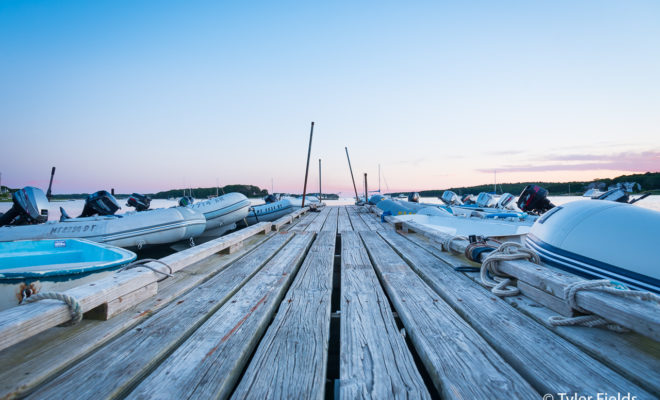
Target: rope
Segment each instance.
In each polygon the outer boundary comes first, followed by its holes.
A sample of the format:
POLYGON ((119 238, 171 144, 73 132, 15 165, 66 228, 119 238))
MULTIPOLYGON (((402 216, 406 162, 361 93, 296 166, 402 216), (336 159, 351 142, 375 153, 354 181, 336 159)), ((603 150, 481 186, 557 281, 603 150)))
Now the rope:
POLYGON ((464 240, 468 241, 468 238, 464 236, 452 236, 446 240, 442 243, 443 248, 451 253, 455 255, 458 255, 462 253, 455 250, 451 247, 452 243, 456 240, 464 240))
POLYGON ((162 281, 168 277, 173 277, 173 271, 171 267, 163 261, 156 259, 143 259, 134 262, 123 267, 116 272, 121 272, 127 270, 139 267, 147 268, 151 270, 156 273, 162 274, 167 276, 166 277, 157 281, 158 282, 162 281), (163 265, 169 269, 169 273, 164 272, 146 264, 150 262, 154 262, 159 263, 163 265))
POLYGON ((506 242, 498 247, 495 251, 492 252, 483 260, 480 273, 481 282, 487 287, 491 288, 492 293, 500 297, 516 296, 520 292, 518 288, 510 284, 514 281, 499 271, 498 267, 499 261, 507 261, 525 259, 540 265, 540 257, 532 250, 528 249, 517 243, 513 242, 506 242))
POLYGON ((553 326, 570 326, 575 325, 591 327, 603 326, 610 330, 621 333, 630 331, 630 330, 617 324, 611 322, 600 316, 593 314, 577 305, 576 295, 580 291, 587 290, 605 292, 619 297, 630 298, 636 298, 643 301, 654 301, 660 304, 660 297, 652 293, 633 290, 625 288, 618 288, 606 279, 601 280, 589 280, 579 281, 568 285, 564 290, 564 297, 569 306, 579 312, 586 314, 581 316, 574 317, 552 316, 548 318, 547 322, 553 326))
POLYGON ((83 316, 82 308, 79 302, 73 297, 62 293, 54 292, 42 292, 40 293, 32 294, 31 296, 24 298, 21 304, 24 304, 39 301, 37 300, 50 299, 59 300, 65 302, 69 306, 71 315, 71 320, 60 325, 61 326, 71 326, 77 324, 82 320, 83 316))

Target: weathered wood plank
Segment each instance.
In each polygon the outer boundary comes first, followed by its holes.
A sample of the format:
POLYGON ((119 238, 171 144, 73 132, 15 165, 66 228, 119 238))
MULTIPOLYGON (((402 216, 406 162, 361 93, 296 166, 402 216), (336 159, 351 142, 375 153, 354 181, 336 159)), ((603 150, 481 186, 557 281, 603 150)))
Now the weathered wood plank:
POLYGON ((341 206, 339 209, 338 218, 338 232, 340 233, 346 231, 352 231, 353 229, 345 206, 341 206))
MULTIPOLYGON (((595 291, 581 291, 576 294, 575 299, 578 306, 590 312, 660 342, 660 305, 652 301, 644 301, 636 298, 616 296, 608 293, 595 291)), ((553 295, 561 298, 567 285, 584 280, 580 277, 560 272, 522 260, 501 261, 498 266, 501 272, 516 278, 553 295)), ((452 236, 435 231, 431 232, 419 224, 412 222, 404 222, 403 225, 438 243, 442 243, 452 236)), ((459 251, 463 251, 467 245, 467 241, 453 241, 453 248, 459 251)))
MULTIPOLYGON (((446 399, 482 398, 507 398, 514 392, 517 398, 538 399, 540 394, 521 376, 465 321, 406 264, 376 232, 360 232, 380 278, 412 341, 438 391, 446 399), (497 382, 497 384, 484 384, 484 382, 497 382)), ((392 232, 383 232, 383 234, 396 235, 392 232)))
POLYGON ((576 393, 586 396, 601 392, 615 393, 628 391, 643 398, 649 395, 641 388, 585 354, 577 347, 559 337, 523 314, 511 307, 504 301, 447 266, 427 251, 403 237, 410 236, 391 232, 379 233, 413 269, 459 314, 511 365, 541 394, 576 393))
MULTIPOLYGON (((564 327, 552 327, 547 322, 547 318, 558 314, 526 296, 516 296, 503 299, 525 314, 561 336, 578 347, 583 351, 602 362, 628 379, 660 397, 660 346, 660 342, 656 342, 636 333, 630 333, 622 334, 603 329, 596 329, 576 326, 564 327)), ((439 245, 435 245, 422 236, 414 234, 402 236, 422 247, 452 267, 465 266, 464 261, 457 257, 442 251, 439 245)), ((480 277, 478 272, 464 272, 464 276, 479 284, 480 277)))
POLYGON ((363 207, 357 211, 357 214, 367 226, 370 230, 375 231, 382 229, 379 222, 375 221, 372 214, 365 208, 363 207))
POLYGON ((35 392, 32 397, 39 398, 57 398, 66 393, 66 397, 81 399, 85 398, 92 399, 111 397, 123 394, 133 386, 207 319, 209 315, 217 310, 252 277, 292 238, 293 234, 277 234, 250 254, 227 267, 205 283, 186 294, 177 301, 170 304, 158 313, 93 354, 35 392))
POLYGON ((341 267, 340 370, 340 397, 345 399, 368 398, 431 398, 415 365, 413 358, 396 326, 390 307, 359 236, 353 232, 343 232, 341 238, 342 262, 341 267))
POLYGON ((357 214, 357 206, 347 206, 346 208, 352 225, 355 232, 366 231, 370 230, 368 226, 364 222, 357 214))
POLYGON ((635 333, 618 333, 606 330, 575 326, 562 327, 549 325, 547 321, 550 316, 556 315, 555 311, 551 310, 524 296, 506 297, 507 302, 557 334, 580 348, 588 354, 604 363, 625 377, 646 389, 660 399, 660 343, 635 333))
POLYGON ((259 345, 241 381, 233 394, 232 398, 289 398, 324 399, 330 320, 330 297, 332 290, 332 280, 334 253, 336 236, 334 232, 322 231, 312 246, 286 296, 282 302, 274 320, 259 345))
POLYGON ((292 227, 287 230, 294 232, 301 232, 305 231, 308 226, 317 218, 319 217, 320 213, 321 212, 308 212, 292 227))
POLYGON ((203 324, 129 394, 127 398, 225 398, 229 396, 252 352, 269 323, 288 286, 301 263, 313 239, 312 234, 297 234, 289 243, 234 295, 231 301, 225 304, 203 324))
POLYGON ((330 213, 331 207, 323 207, 319 213, 319 216, 311 223, 309 225, 305 230, 307 232, 320 232, 326 220, 330 213))
POLYGON ((321 231, 337 233, 338 221, 338 213, 339 207, 325 207, 330 210, 330 211, 321 231))
POLYGON ((284 216, 272 222, 272 230, 278 231, 285 225, 290 224, 297 218, 306 213, 310 209, 307 207, 298 210, 290 214, 284 216))
MULTIPOLYGON (((197 286, 231 263, 244 255, 247 250, 229 255, 214 254, 180 271, 172 277, 158 283, 159 290, 157 295, 107 321, 102 321, 84 319, 79 325, 63 328, 55 327, 0 352, 0 364, 7 367, 0 369, 0 399, 11 398, 22 395, 77 361, 79 359, 136 324, 144 320, 190 289, 197 286)), ((252 245, 257 245, 264 241, 266 236, 257 235, 246 240, 252 245)))
MULTIPOLYGON (((44 300, 13 308, 0 312, 0 351, 12 345, 62 323, 69 321, 71 317, 69 309, 63 302, 52 300, 44 300)), ((65 293, 77 299, 81 306, 83 313, 125 295, 133 292, 162 278, 161 274, 155 273, 147 268, 139 267, 103 278, 97 281, 68 290, 65 293)), ((163 258, 162 261, 169 265, 174 273, 210 255, 218 252, 263 231, 271 226, 265 223, 261 223, 194 247, 163 258)), ((158 270, 167 271, 163 265, 156 263, 148 264, 158 270)))

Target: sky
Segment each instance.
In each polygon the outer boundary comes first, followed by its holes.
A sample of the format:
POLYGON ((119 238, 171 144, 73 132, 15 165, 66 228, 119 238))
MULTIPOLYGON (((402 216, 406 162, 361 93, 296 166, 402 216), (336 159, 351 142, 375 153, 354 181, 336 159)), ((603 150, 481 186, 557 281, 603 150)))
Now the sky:
POLYGON ((14 187, 33 185, 46 189, 51 166, 57 167, 53 193, 79 193, 114 188, 118 193, 153 192, 175 188, 251 184, 281 192, 302 192, 311 120, 315 122, 308 191, 318 191, 318 159, 322 159, 323 191, 350 193, 352 188, 344 147, 348 146, 359 191, 366 172, 370 189, 377 189, 379 164, 383 191, 413 191, 500 182, 587 180, 660 169, 660 2, 654 1, 331 1, 226 2, 220 1, 57 1, 1 0, 0 5, 0 171, 3 185, 14 187))

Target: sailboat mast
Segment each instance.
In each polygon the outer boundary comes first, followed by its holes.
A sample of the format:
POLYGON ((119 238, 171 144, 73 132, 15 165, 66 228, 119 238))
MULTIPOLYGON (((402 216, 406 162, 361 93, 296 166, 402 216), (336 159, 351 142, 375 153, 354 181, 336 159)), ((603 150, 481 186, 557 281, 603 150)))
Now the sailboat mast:
POLYGON ((381 168, 379 163, 378 168, 378 192, 380 195, 381 191, 381 168))

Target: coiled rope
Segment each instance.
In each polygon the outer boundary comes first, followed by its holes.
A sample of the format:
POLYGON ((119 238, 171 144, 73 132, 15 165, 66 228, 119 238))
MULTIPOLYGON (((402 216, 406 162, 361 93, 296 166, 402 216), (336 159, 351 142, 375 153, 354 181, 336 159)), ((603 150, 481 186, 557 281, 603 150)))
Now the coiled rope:
POLYGON ((121 272, 127 270, 139 267, 147 268, 151 270, 156 273, 166 275, 166 277, 157 281, 158 282, 162 281, 168 277, 173 277, 173 271, 171 267, 166 263, 160 260, 156 259, 142 259, 129 264, 121 268, 116 272, 121 272), (163 265, 168 268, 169 272, 170 273, 164 272, 146 264, 151 262, 159 263, 163 265))
POLYGON ((69 307, 71 315, 71 320, 60 325, 61 326, 71 326, 77 324, 82 320, 83 316, 82 308, 79 302, 73 297, 63 293, 53 292, 44 292, 40 293, 37 293, 25 298, 21 302, 21 304, 35 302, 39 300, 48 299, 59 300, 65 302, 69 307))
POLYGON ((601 280, 591 280, 579 281, 569 285, 564 290, 564 298, 570 307, 577 311, 588 315, 572 317, 554 316, 549 317, 547 321, 550 325, 557 326, 569 326, 576 325, 590 327, 595 327, 602 326, 610 330, 617 332, 629 332, 630 330, 617 324, 611 322, 600 316, 593 314, 577 305, 576 296, 579 291, 598 291, 611 294, 616 296, 628 298, 636 298, 645 301, 654 301, 660 304, 660 297, 652 293, 627 289, 618 288, 606 279, 601 280))
POLYGON ((511 285, 513 279, 500 272, 498 266, 500 261, 506 261, 526 259, 533 263, 540 264, 540 259, 537 253, 514 242, 506 242, 498 247, 495 251, 492 252, 483 260, 480 272, 481 282, 487 287, 491 288, 491 292, 499 297, 503 297, 514 296, 520 293, 519 289, 515 286, 511 285))

